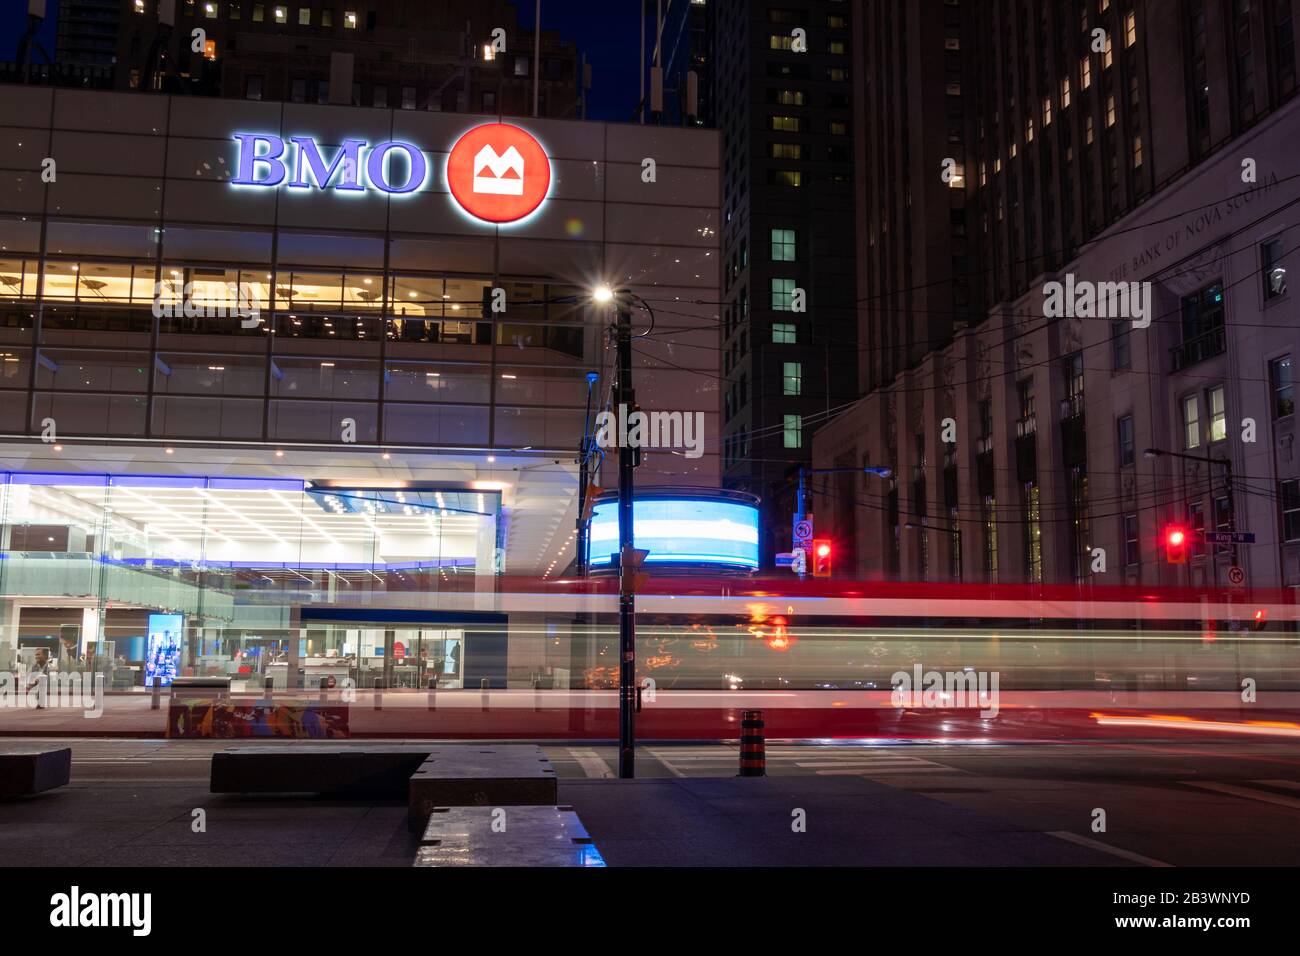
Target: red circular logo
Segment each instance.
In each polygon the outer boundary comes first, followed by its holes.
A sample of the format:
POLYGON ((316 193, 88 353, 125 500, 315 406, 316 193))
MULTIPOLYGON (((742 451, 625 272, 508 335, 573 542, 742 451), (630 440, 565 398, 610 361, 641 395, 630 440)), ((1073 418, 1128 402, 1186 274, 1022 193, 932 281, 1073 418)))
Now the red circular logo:
POLYGON ((494 123, 477 127, 465 133, 453 147, 448 158, 446 175, 450 191, 461 207, 472 216, 486 221, 500 223, 516 221, 528 215, 538 207, 547 195, 551 176, 548 157, 536 139, 522 128, 502 123, 494 123))

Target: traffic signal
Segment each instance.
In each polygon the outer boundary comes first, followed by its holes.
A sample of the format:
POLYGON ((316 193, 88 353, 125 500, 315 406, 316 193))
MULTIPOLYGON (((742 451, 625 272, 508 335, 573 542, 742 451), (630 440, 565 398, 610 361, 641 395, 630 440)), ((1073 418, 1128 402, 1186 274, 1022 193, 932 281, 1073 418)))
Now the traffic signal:
POLYGON ((812 542, 812 573, 814 577, 827 577, 831 575, 832 561, 832 546, 830 541, 826 539, 817 539, 812 542))
POLYGON ((1267 609, 1260 608, 1254 612, 1251 627, 1252 631, 1261 631, 1266 627, 1267 621, 1267 609))
POLYGON ((1164 533, 1164 541, 1167 563, 1174 564, 1187 564, 1187 556, 1188 534, 1185 526, 1175 524, 1166 526, 1164 533))

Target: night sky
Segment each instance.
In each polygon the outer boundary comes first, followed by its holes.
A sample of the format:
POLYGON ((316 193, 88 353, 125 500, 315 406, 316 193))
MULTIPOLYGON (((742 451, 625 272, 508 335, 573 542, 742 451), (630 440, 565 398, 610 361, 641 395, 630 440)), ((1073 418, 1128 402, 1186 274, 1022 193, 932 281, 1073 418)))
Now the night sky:
MULTIPOLYGON (((639 33, 637 15, 639 0, 608 0, 598 5, 588 0, 543 0, 542 15, 544 28, 559 30, 562 38, 575 44, 580 53, 586 54, 593 71, 593 84, 588 103, 588 119, 625 122, 632 116, 638 97, 638 55, 639 33)), ((0 60, 14 60, 19 38, 25 32, 27 17, 25 0, 5 0, 0 6, 0 60)), ((678 30, 687 5, 686 0, 674 0, 664 42, 666 55, 677 46, 679 59, 688 44, 688 36, 683 32, 678 43, 678 30)), ((38 38, 51 55, 55 55, 56 25, 59 0, 47 0, 47 16, 38 38)), ((534 0, 517 2, 520 25, 531 30, 534 17, 534 0)), ((648 45, 653 41, 653 12, 647 25, 648 45)), ((40 53, 33 53, 34 60, 40 61, 40 53)))

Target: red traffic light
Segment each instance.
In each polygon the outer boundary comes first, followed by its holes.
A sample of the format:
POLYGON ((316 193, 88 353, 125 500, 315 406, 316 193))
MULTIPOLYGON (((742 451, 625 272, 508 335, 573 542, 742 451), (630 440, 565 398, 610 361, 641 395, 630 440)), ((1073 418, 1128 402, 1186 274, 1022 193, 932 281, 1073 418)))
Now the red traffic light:
POLYGON ((1255 610, 1251 627, 1253 631, 1260 631, 1267 625, 1267 609, 1262 608, 1255 610))
POLYGON ((1187 529, 1180 525, 1168 525, 1164 531, 1164 541, 1167 563, 1176 564, 1185 564, 1187 560, 1187 529))
POLYGON ((813 540, 812 546, 813 556, 813 563, 812 574, 816 577, 831 576, 832 546, 830 541, 825 539, 813 540))

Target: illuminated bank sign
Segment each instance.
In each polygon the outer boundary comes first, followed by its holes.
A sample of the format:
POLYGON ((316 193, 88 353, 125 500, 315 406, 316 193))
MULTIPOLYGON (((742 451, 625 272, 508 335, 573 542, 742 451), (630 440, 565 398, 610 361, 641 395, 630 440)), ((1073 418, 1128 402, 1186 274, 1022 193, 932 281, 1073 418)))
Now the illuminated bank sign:
MULTIPOLYGON (((372 189, 392 195, 412 194, 427 185, 430 164, 424 151, 416 144, 395 139, 371 145, 362 139, 345 139, 329 156, 312 137, 253 133, 235 133, 238 148, 237 173, 230 183, 239 187, 335 190, 360 194, 372 189)), ((547 197, 551 182, 550 160, 537 140, 525 130, 507 123, 490 123, 468 130, 453 146, 447 158, 445 172, 447 187, 454 202, 469 216, 490 223, 512 223, 533 213, 547 197)))

